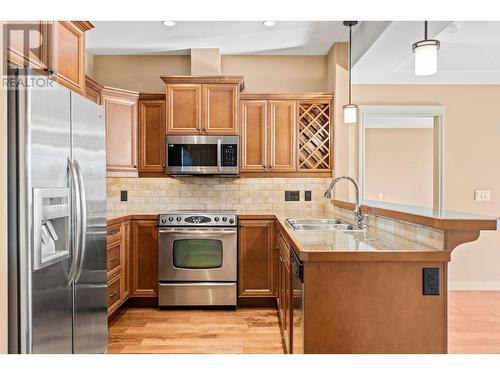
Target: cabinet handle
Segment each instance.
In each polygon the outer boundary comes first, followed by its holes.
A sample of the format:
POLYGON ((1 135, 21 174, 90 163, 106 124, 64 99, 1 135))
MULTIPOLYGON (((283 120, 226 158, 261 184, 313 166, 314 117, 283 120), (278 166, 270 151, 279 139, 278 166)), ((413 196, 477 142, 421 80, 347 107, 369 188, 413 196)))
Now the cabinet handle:
POLYGON ((113 256, 110 260, 111 263, 113 263, 117 261, 117 257, 115 256, 113 256))
POLYGON ((115 291, 109 294, 110 299, 111 298, 112 298, 116 297, 118 293, 115 291))

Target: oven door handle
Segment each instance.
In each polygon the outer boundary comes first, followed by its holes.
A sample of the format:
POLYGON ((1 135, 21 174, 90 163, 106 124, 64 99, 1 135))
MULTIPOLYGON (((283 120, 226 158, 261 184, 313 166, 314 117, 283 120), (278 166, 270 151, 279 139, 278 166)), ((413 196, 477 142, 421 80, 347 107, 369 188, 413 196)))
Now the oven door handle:
POLYGON ((234 229, 228 229, 226 230, 222 229, 218 230, 208 229, 197 229, 193 230, 191 229, 187 230, 177 229, 161 229, 160 228, 159 233, 178 234, 194 234, 192 235, 199 234, 236 234, 238 230, 234 229))

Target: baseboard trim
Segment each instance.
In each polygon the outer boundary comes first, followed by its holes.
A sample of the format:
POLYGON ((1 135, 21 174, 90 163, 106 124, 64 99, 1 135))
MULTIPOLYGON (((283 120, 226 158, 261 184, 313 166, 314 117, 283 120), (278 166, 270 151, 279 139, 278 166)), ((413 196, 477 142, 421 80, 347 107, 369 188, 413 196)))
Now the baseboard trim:
POLYGON ((500 282, 449 282, 448 291, 470 290, 496 290, 500 291, 500 282))

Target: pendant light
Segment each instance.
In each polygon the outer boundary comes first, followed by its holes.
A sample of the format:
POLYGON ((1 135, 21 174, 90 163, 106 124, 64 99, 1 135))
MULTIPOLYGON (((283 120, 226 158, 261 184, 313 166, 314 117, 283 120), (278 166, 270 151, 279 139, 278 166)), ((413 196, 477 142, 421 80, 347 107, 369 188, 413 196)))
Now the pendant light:
POLYGON ((437 53, 440 47, 440 44, 439 40, 432 39, 428 39, 428 33, 427 20, 424 23, 424 40, 418 41, 413 44, 412 49, 415 54, 415 75, 422 76, 426 76, 434 74, 437 72, 437 53))
POLYGON ((344 123, 348 124, 357 123, 357 105, 351 103, 351 95, 352 85, 351 81, 352 69, 352 27, 357 25, 358 21, 343 21, 343 25, 349 27, 349 49, 348 83, 349 87, 348 88, 348 104, 343 106, 344 116, 344 123))

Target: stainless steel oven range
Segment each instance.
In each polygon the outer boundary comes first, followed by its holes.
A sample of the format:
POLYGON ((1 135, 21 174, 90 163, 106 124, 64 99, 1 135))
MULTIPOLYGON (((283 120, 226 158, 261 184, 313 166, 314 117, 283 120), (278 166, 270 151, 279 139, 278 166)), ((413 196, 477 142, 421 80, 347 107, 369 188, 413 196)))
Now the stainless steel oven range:
POLYGON ((237 296, 237 215, 233 212, 176 211, 159 216, 159 233, 158 237, 159 251, 159 306, 236 306, 237 296))

